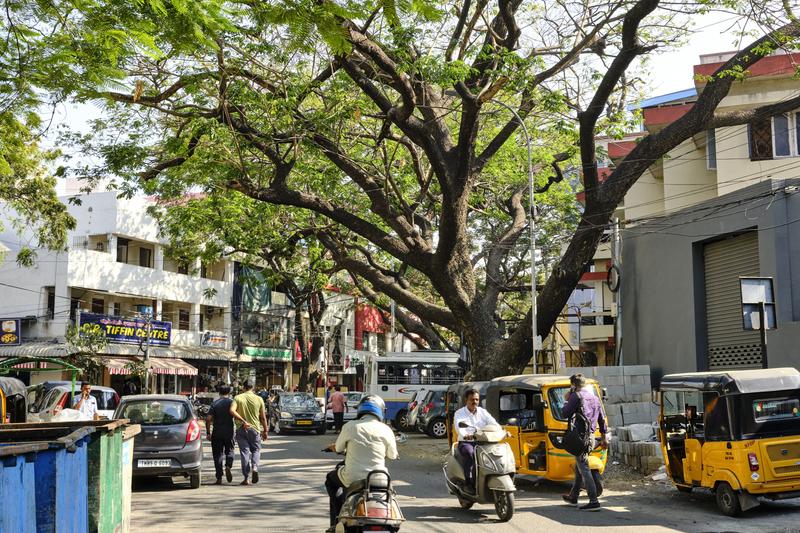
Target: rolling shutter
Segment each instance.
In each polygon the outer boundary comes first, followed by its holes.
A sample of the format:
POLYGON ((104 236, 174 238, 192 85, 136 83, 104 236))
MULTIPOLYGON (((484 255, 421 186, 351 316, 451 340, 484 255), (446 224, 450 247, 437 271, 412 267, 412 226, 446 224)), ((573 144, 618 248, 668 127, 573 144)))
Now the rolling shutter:
POLYGON ((758 236, 756 232, 751 232, 739 236, 707 244, 704 249, 706 308, 709 370, 739 368, 761 368, 761 354, 759 331, 743 331, 742 323, 739 276, 759 276, 758 236))

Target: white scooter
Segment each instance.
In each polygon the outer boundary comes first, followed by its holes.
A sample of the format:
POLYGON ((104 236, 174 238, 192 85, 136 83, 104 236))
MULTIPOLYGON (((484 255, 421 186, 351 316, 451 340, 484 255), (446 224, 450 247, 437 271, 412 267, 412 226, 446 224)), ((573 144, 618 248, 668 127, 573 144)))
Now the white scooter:
MULTIPOLYGON (((476 470, 475 475, 476 486, 474 492, 468 487, 464 470, 458 459, 458 442, 453 443, 449 459, 445 464, 443 469, 449 492, 457 496, 460 506, 465 509, 471 508, 475 503, 484 504, 494 503, 495 509, 499 519, 503 522, 510 520, 514 512, 514 489, 513 476, 516 472, 515 460, 509 443, 500 442, 508 435, 502 427, 495 425, 489 425, 474 433, 476 470)), ((459 428, 471 428, 466 423, 460 422, 459 428)))
POLYGON ((391 485, 391 480, 387 471, 375 470, 369 473, 364 481, 355 483, 348 487, 344 496, 344 502, 340 511, 335 531, 339 533, 353 533, 367 531, 386 533, 393 533, 399 531, 404 518, 397 502, 395 493, 391 485))

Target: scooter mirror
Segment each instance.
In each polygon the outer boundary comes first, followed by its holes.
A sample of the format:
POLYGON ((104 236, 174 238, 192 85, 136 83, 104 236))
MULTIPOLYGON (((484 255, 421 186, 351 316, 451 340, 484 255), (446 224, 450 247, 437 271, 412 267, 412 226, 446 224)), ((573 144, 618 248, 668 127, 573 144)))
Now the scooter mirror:
POLYGON ((458 425, 459 428, 468 428, 469 426, 466 422, 460 421, 458 425))

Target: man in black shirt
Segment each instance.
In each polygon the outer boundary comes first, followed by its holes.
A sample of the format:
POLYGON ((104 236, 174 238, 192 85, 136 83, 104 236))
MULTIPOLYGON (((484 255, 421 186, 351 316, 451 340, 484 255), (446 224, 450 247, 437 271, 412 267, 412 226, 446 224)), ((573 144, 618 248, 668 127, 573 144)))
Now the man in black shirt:
POLYGON ((230 397, 231 388, 227 386, 219 387, 220 398, 214 401, 210 407, 206 420, 207 436, 211 439, 212 454, 216 472, 216 484, 222 484, 223 456, 225 460, 225 475, 228 482, 232 483, 232 474, 231 470, 234 460, 234 435, 233 418, 230 414, 230 408, 233 401, 230 397))

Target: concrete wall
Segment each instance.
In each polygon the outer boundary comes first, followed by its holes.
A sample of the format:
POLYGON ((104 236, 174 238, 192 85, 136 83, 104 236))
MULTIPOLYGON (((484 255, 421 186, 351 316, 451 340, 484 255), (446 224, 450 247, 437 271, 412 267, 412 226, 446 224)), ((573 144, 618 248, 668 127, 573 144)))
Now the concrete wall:
POLYGON ((627 229, 623 234, 623 257, 621 289, 623 298, 623 356, 625 364, 649 364, 656 378, 671 372, 703 370, 707 369, 704 280, 702 252, 704 243, 754 228, 758 229, 760 276, 774 276, 777 299, 779 328, 767 333, 770 367, 798 365, 796 347, 800 340, 800 284, 793 284, 792 279, 800 279, 800 226, 791 222, 800 219, 800 196, 791 188, 800 186, 800 180, 768 180, 652 222, 627 229))

